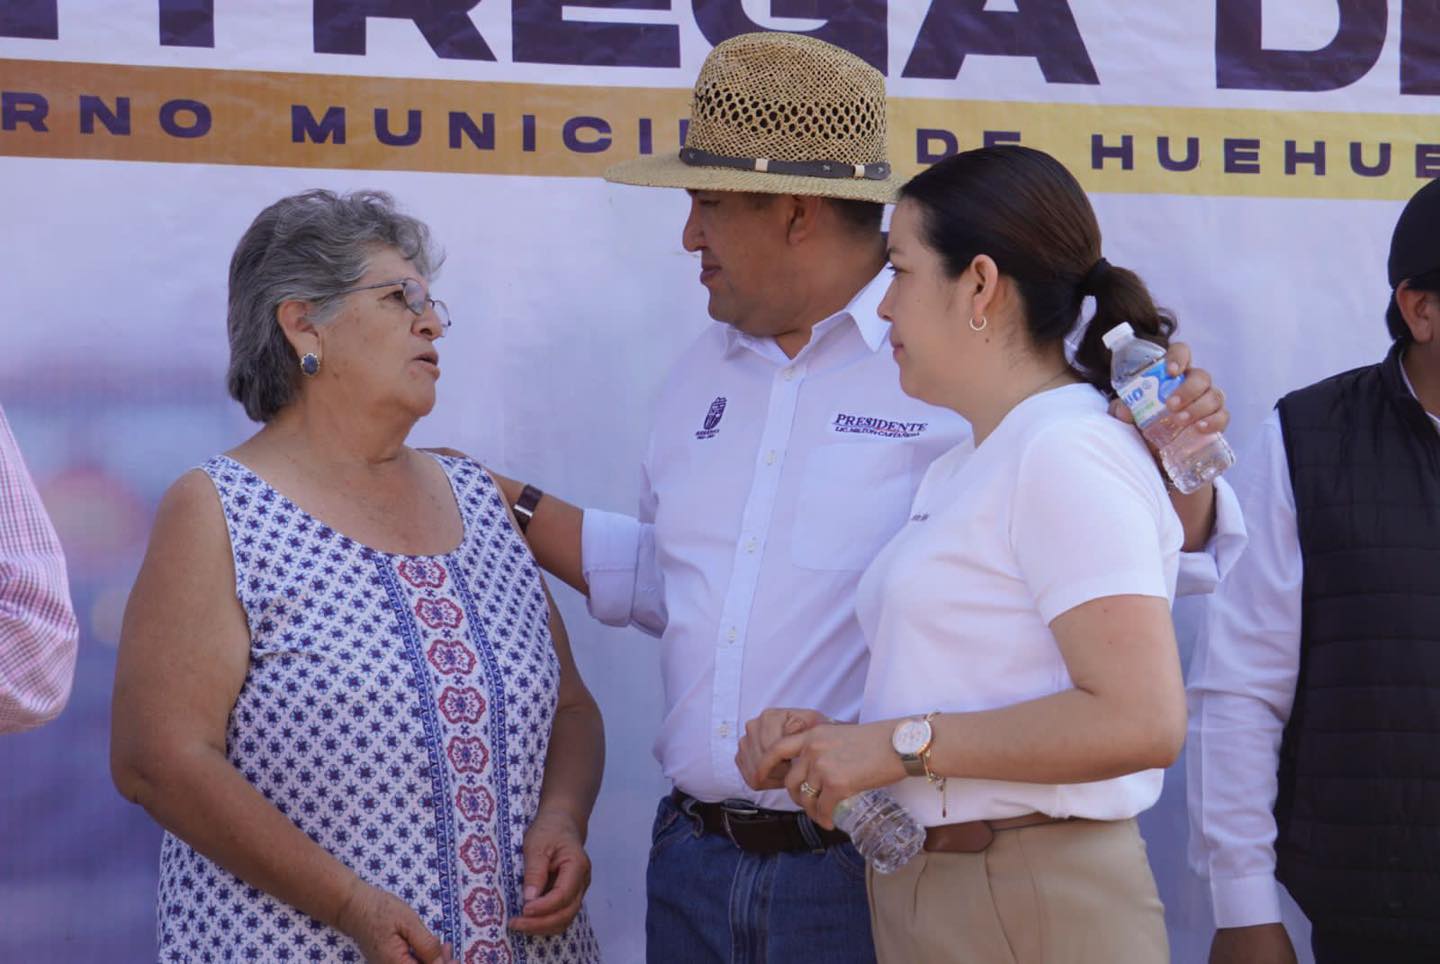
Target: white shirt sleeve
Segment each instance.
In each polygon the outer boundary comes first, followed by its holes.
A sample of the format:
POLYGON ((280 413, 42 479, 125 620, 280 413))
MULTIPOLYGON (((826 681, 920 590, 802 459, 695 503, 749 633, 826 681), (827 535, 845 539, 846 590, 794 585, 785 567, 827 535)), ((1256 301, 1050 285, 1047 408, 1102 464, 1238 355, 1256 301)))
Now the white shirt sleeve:
POLYGON ((654 537, 656 498, 651 485, 648 460, 642 466, 642 488, 638 518, 587 508, 582 517, 582 568, 589 587, 588 608, 592 616, 604 624, 615 626, 632 625, 653 636, 662 636, 668 620, 663 589, 663 578, 657 562, 654 537))
POLYGON ((1035 437, 1021 459, 1010 536, 1019 566, 1045 623, 1089 600, 1118 595, 1150 595, 1170 599, 1166 562, 1167 551, 1176 553, 1183 538, 1178 519, 1166 503, 1154 470, 1135 439, 1123 437, 1101 425, 1061 423, 1035 437))
POLYGON ((1192 659, 1188 689, 1190 715, 1187 760, 1188 808, 1191 824, 1190 858, 1197 871, 1209 878, 1216 927, 1236 927, 1281 921, 1279 891, 1274 877, 1276 824, 1272 812, 1277 792, 1280 742, 1293 705, 1300 659, 1302 560, 1298 541, 1293 493, 1278 414, 1271 412, 1252 459, 1237 472, 1236 488, 1252 530, 1248 546, 1209 602, 1208 619, 1192 659))
POLYGON ((1211 594, 1234 566, 1245 548, 1248 536, 1241 507, 1234 489, 1222 478, 1215 481, 1216 521, 1210 540, 1203 551, 1182 553, 1176 589, 1177 596, 1211 594))

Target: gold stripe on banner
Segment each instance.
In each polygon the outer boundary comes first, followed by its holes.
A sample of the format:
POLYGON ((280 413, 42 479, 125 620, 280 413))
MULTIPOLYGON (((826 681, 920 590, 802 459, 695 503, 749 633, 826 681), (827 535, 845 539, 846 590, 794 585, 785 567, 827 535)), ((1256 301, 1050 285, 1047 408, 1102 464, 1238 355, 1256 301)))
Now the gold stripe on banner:
MULTIPOLYGON (((614 161, 679 149, 689 90, 503 83, 93 64, 0 59, 0 155, 363 170, 402 170, 544 176, 597 176, 614 161)), ((907 177, 950 151, 1015 140, 1053 152, 1091 189, 1098 192, 1374 199, 1407 199, 1423 180, 1440 175, 1440 121, 1424 115, 1031 103, 895 98, 891 102, 891 155, 897 171, 907 177)))

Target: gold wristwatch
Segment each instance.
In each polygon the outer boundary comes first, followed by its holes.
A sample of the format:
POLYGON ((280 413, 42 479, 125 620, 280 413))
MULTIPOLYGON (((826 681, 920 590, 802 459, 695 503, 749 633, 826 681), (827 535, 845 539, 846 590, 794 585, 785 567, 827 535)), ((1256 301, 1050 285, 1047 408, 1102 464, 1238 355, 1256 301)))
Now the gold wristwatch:
POLYGON ((927 773, 925 756, 929 750, 934 736, 929 716, 906 719, 897 724, 892 734, 892 747, 899 756, 908 775, 914 777, 926 777, 927 773))

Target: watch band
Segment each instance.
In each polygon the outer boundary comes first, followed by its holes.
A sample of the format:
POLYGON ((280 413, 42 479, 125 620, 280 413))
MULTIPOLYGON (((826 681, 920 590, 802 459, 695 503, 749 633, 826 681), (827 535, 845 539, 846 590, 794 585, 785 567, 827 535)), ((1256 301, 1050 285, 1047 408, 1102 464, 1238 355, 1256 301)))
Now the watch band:
POLYGON ((526 533, 536 507, 543 496, 543 491, 530 484, 526 484, 512 509, 517 524, 522 534, 526 533))

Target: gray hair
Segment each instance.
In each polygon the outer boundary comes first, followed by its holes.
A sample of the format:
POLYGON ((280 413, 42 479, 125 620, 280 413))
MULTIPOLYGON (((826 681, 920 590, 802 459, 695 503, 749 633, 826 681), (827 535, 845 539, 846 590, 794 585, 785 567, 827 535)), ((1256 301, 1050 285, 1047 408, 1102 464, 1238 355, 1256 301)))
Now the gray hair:
POLYGON ((262 210, 240 240, 230 263, 227 325, 231 357, 226 381, 231 395, 242 404, 251 420, 267 422, 294 399, 300 378, 299 361, 277 319, 280 303, 296 299, 314 304, 313 322, 329 321, 338 307, 338 293, 358 283, 377 249, 391 248, 410 261, 427 281, 442 259, 432 244, 428 227, 418 220, 399 212, 391 196, 380 191, 359 191, 342 195, 327 190, 313 190, 281 199, 262 210))

